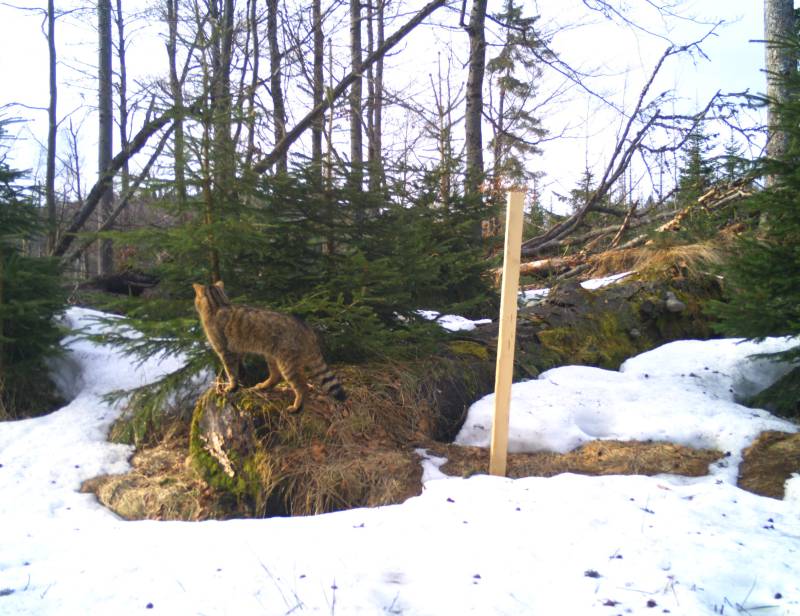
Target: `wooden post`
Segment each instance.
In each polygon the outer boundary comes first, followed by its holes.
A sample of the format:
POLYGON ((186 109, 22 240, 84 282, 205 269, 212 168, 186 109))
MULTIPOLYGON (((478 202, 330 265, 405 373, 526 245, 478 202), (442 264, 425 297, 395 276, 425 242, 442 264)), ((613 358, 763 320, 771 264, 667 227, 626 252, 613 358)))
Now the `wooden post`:
POLYGON ((489 472, 493 475, 505 476, 507 459, 509 415, 513 371, 519 278, 524 192, 512 189, 508 196, 503 270, 501 288, 500 316, 497 349, 495 392, 495 402, 492 429, 489 472))

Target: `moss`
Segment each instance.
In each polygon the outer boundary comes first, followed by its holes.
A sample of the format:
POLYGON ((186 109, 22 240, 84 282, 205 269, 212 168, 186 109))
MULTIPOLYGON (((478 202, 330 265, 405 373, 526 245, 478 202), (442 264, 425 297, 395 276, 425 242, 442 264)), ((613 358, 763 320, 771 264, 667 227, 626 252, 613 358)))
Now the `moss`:
POLYGON ((488 361, 491 359, 488 347, 487 346, 473 341, 461 340, 449 342, 448 346, 449 350, 457 356, 464 357, 473 357, 483 361, 488 361))
MULTIPOLYGON (((189 448, 190 458, 195 469, 212 488, 229 497, 236 509, 240 509, 243 502, 253 499, 244 476, 238 473, 231 477, 220 464, 206 449, 201 436, 200 422, 210 403, 220 406, 225 403, 224 397, 216 394, 212 388, 198 399, 192 418, 190 430, 189 448)), ((237 452, 231 451, 229 455, 232 465, 236 468, 242 468, 237 452)))
POLYGON ((541 330, 537 334, 542 345, 549 353, 547 358, 554 366, 570 363, 596 366, 609 369, 617 369, 624 360, 637 353, 639 349, 627 330, 621 326, 619 315, 612 312, 602 312, 575 326, 541 330))
MULTIPOLYGON (((414 451, 415 443, 427 443, 432 438, 449 440, 460 427, 470 403, 490 390, 493 382, 493 365, 468 353, 465 358, 457 356, 436 356, 413 362, 398 362, 361 367, 341 367, 337 370, 350 396, 346 404, 336 405, 326 397, 311 394, 302 413, 289 415, 285 410, 291 399, 291 392, 280 389, 264 394, 242 391, 220 397, 211 390, 199 398, 193 414, 189 451, 195 468, 212 488, 227 495, 231 512, 256 516, 312 514, 354 507, 398 502, 419 492, 421 467, 414 451), (213 447, 209 447, 202 435, 212 436, 213 447)), ((476 343, 465 348, 481 347, 476 343)))

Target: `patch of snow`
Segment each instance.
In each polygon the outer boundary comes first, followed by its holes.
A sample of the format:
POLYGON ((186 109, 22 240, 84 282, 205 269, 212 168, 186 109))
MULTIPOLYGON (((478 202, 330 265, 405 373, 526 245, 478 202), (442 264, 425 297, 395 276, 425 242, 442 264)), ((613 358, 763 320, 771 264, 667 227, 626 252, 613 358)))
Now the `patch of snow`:
POLYGON ((581 283, 581 285, 584 289, 593 290, 612 284, 630 275, 632 271, 615 274, 604 277, 588 280, 581 283))
MULTIPOLYGON (((605 277, 587 280, 581 283, 581 287, 588 290, 594 290, 614 283, 630 275, 632 271, 620 273, 605 277)), ((532 305, 540 302, 547 298, 550 292, 550 288, 541 288, 539 289, 530 289, 521 291, 519 295, 522 303, 526 305, 532 305)))
POLYGON ((414 451, 421 457, 423 469, 422 480, 423 484, 426 484, 430 481, 449 478, 439 468, 447 462, 447 458, 434 456, 428 453, 427 449, 419 448, 414 451))
POLYGON ((416 310, 417 314, 428 320, 435 320, 440 326, 449 331, 469 331, 474 329, 479 325, 491 323, 491 319, 485 319, 471 320, 461 316, 455 315, 441 315, 438 311, 424 310, 416 310))
MULTIPOLYGON (((512 388, 509 431, 509 452, 551 451, 564 453, 594 439, 669 441, 696 448, 713 448, 732 454, 712 470, 715 475, 734 484, 742 451, 764 430, 797 431, 797 427, 762 410, 743 407, 735 402, 736 397, 755 393, 773 382, 789 369, 787 365, 749 356, 753 354, 783 350, 796 343, 791 339, 783 338, 743 344, 740 340, 684 341, 671 343, 626 361, 619 372, 581 366, 566 366, 544 372, 537 379, 513 384, 512 388)), ((490 442, 495 394, 490 394, 473 404, 455 443, 488 448, 490 442)))

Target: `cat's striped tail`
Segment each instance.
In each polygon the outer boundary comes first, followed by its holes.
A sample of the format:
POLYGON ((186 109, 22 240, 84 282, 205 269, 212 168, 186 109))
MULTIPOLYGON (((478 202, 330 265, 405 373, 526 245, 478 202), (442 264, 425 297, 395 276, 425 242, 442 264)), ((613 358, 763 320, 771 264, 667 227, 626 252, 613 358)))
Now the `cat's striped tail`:
POLYGON ((321 357, 317 357, 308 367, 309 376, 325 393, 338 401, 342 402, 347 399, 347 395, 337 375, 332 371, 321 357))

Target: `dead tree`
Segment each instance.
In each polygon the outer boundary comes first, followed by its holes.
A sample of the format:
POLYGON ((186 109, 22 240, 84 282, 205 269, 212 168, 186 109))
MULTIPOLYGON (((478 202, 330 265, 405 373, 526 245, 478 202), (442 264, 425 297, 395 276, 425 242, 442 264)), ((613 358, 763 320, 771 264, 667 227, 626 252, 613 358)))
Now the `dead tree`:
POLYGON ((667 59, 696 47, 699 43, 677 47, 669 46, 658 61, 641 91, 634 108, 627 118, 598 185, 581 207, 577 208, 573 214, 538 236, 522 243, 522 255, 530 257, 540 254, 543 249, 563 239, 575 231, 589 213, 601 204, 604 198, 629 167, 635 155, 649 152, 673 150, 681 148, 687 135, 701 122, 720 95, 715 95, 702 111, 690 116, 685 116, 663 113, 660 108, 661 97, 648 98, 655 79, 667 59), (646 145, 646 139, 654 128, 669 129, 680 132, 684 137, 676 144, 655 148, 646 145))

